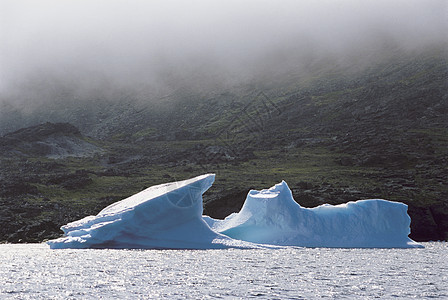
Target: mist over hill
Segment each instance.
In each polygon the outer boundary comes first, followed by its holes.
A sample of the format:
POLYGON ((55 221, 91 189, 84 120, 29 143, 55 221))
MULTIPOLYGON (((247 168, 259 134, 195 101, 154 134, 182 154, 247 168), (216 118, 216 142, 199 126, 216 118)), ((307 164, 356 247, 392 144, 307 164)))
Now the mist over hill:
POLYGON ((143 102, 153 102, 173 93, 188 100, 183 91, 194 97, 206 93, 217 93, 252 84, 258 85, 259 89, 273 81, 282 81, 291 76, 306 76, 315 69, 332 70, 321 67, 329 64, 343 70, 359 70, 398 55, 413 55, 435 48, 446 48, 448 27, 446 15, 448 8, 444 0, 372 1, 357 2, 349 0, 329 1, 256 0, 239 1, 205 0, 188 1, 113 1, 97 0, 88 2, 43 0, 38 3, 24 0, 8 1, 1 2, 1 40, 0 63, 1 67, 0 100, 2 111, 16 110, 26 116, 44 107, 56 113, 61 108, 79 109, 90 103, 94 109, 97 102, 110 101, 105 106, 119 102, 125 105, 131 99, 143 102))

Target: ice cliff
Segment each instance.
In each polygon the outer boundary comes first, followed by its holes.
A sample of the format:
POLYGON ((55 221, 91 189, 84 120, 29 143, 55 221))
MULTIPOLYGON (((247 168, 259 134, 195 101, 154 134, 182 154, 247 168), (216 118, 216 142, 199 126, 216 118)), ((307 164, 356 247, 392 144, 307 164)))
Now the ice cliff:
POLYGON ((411 240, 408 236, 410 232, 410 218, 407 213, 407 206, 401 203, 375 199, 371 200, 362 200, 334 206, 326 204, 313 208, 304 208, 295 202, 287 184, 283 181, 272 188, 260 191, 253 190, 249 192, 242 208, 239 213, 232 214, 223 220, 217 220, 207 217, 203 217, 212 229, 233 238, 258 243, 291 246, 317 247, 370 248, 398 248, 419 247, 420 245, 411 240))
POLYGON ((207 174, 187 180, 154 186, 140 192, 130 197, 115 203, 105 208, 95 216, 89 216, 61 227, 66 236, 47 242, 52 249, 63 248, 129 248, 152 249, 204 249, 236 247, 241 248, 253 248, 258 246, 243 241, 235 240, 211 230, 209 226, 202 220, 202 195, 214 182, 215 174, 207 174))
POLYGON ((250 191, 240 212, 232 214, 223 220, 218 220, 202 215, 202 194, 213 184, 215 174, 207 174, 187 180, 154 186, 105 208, 95 216, 90 216, 63 226, 64 237, 47 242, 52 249, 63 248, 130 248, 153 249, 185 249, 248 248, 267 247, 267 245, 317 247, 366 247, 405 248, 421 246, 408 238, 410 231, 410 218, 405 204, 383 200, 362 200, 335 206, 326 204, 315 208, 304 208, 295 202, 288 186, 284 181, 269 189, 258 191, 250 191))

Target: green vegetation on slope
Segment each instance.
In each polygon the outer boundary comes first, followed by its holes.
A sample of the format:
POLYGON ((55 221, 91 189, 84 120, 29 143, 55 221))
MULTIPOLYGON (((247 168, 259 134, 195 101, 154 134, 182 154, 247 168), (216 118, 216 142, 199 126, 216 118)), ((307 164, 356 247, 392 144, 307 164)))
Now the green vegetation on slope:
POLYGON ((101 122, 82 131, 93 134, 90 139, 77 136, 102 150, 85 156, 54 159, 30 152, 17 154, 8 144, 8 155, 0 156, 1 174, 0 203, 2 207, 0 241, 38 241, 60 235, 58 227, 63 224, 96 213, 107 205, 152 185, 190 178, 203 173, 217 173, 216 182, 204 197, 206 214, 216 217, 223 217, 239 209, 248 190, 267 188, 283 180, 289 184, 297 202, 306 207, 327 203, 335 204, 364 198, 382 198, 407 203, 412 220, 412 237, 418 240, 447 239, 448 191, 448 122, 447 65, 445 56, 432 54, 419 57, 402 57, 356 72, 336 68, 315 70, 305 77, 293 77, 255 89, 220 91, 205 95, 177 95, 160 101, 160 105, 126 103, 101 112, 101 122))

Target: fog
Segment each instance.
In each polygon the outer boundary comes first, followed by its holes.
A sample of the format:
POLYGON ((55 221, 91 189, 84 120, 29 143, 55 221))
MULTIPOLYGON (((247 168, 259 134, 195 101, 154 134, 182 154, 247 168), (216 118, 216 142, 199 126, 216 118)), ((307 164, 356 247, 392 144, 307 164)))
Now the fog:
POLYGON ((366 1, 344 0, 295 0, 196 0, 190 1, 172 0, 138 1, 82 0, 42 0, 38 1, 2 0, 0 5, 0 102, 19 104, 45 103, 49 100, 63 101, 66 95, 72 99, 118 98, 117 91, 144 92, 145 98, 158 97, 184 86, 197 89, 227 88, 253 81, 274 78, 288 72, 306 72, 308 65, 329 58, 339 64, 360 63, 375 59, 381 53, 392 47, 407 54, 447 42, 447 0, 372 0, 366 1))

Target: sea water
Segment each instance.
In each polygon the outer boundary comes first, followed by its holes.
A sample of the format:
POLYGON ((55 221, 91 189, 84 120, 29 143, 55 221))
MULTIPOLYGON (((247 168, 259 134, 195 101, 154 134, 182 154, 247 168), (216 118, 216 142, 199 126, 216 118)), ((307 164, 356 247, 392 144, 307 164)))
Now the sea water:
POLYGON ((185 299, 232 298, 283 299, 344 298, 414 298, 418 299, 431 298, 448 299, 448 242, 424 243, 425 249, 340 249, 318 248, 287 248, 271 250, 129 250, 50 250, 46 244, 0 244, 0 299, 164 299, 185 299))

